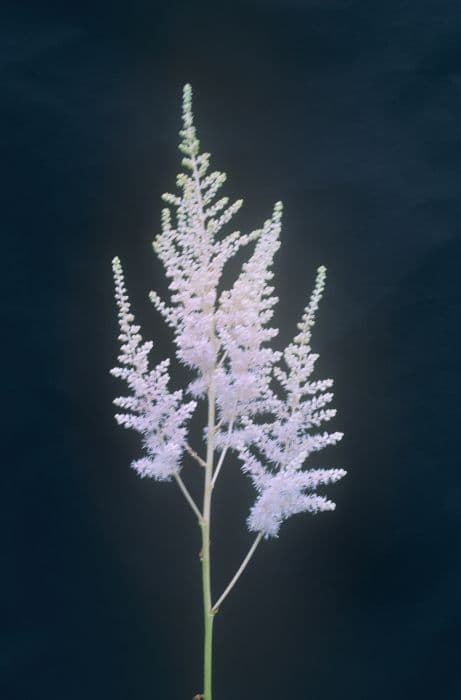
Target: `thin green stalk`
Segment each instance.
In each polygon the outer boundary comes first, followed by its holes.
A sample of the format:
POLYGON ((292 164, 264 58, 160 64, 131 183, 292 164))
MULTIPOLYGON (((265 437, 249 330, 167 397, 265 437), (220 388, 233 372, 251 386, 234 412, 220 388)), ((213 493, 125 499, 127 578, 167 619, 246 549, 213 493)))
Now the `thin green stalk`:
POLYGON ((196 505, 187 488, 177 472, 174 477, 181 491, 197 517, 199 524, 201 524, 202 520, 202 515, 196 505))
POLYGON ((211 592, 210 559, 210 525, 211 505, 213 466, 215 422, 215 401, 214 390, 212 385, 208 392, 208 423, 207 446, 203 509, 202 532, 202 549, 201 553, 202 567, 203 606, 204 614, 204 668, 203 689, 204 700, 212 700, 212 638, 214 611, 212 611, 211 592))
POLYGON ((212 612, 217 613, 220 606, 232 589, 242 574, 248 564, 254 553, 257 547, 263 536, 260 531, 256 537, 253 543, 243 561, 223 593, 217 601, 212 608, 212 612))

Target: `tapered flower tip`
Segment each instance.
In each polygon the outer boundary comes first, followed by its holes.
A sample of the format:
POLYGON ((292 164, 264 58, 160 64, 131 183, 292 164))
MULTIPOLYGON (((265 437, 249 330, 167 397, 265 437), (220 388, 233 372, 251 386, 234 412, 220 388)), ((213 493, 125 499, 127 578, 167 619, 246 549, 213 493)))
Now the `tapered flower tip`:
POLYGON ((183 114, 191 114, 192 108, 192 88, 190 83, 186 83, 183 88, 183 114))
POLYGON ((118 256, 115 256, 112 260, 112 266, 113 270, 120 270, 121 268, 121 264, 120 260, 118 256))
MULTIPOLYGON (((192 88, 190 84, 186 83, 183 88, 182 114, 183 124, 184 129, 193 128, 193 124, 192 99, 192 88)), ((181 136, 185 136, 182 133, 181 136)))

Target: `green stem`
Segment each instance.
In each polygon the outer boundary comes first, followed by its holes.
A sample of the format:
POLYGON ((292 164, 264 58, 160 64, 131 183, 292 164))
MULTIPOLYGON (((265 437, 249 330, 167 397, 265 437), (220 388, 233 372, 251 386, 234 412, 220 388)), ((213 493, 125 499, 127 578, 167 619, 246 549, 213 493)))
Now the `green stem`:
POLYGON ((203 594, 204 616, 204 657, 203 676, 204 700, 212 700, 212 637, 214 613, 211 612, 210 570, 209 549, 209 528, 207 524, 202 525, 202 574, 203 594), (208 547, 208 556, 204 553, 208 547))
POLYGON ((235 585, 245 569, 253 555, 262 537, 261 531, 256 537, 246 556, 225 590, 216 603, 212 606, 212 612, 217 613, 220 606, 235 585))
POLYGON ((199 524, 201 524, 202 520, 202 516, 187 488, 177 472, 174 476, 177 483, 179 487, 193 511, 197 517, 199 524))
POLYGON ((208 425, 207 448, 203 508, 202 533, 202 550, 201 554, 204 622, 204 700, 212 700, 212 636, 214 612, 212 609, 211 594, 210 555, 210 524, 213 466, 215 421, 215 402, 214 389, 211 385, 208 392, 208 425))

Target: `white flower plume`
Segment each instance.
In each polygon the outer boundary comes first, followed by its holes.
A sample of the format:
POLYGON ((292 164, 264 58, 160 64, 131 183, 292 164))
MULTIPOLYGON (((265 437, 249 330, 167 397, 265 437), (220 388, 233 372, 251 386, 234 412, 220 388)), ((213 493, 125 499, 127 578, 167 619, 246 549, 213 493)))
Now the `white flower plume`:
POLYGON ((244 462, 243 470, 249 473, 258 491, 258 497, 250 512, 247 522, 250 531, 262 532, 267 537, 277 537, 281 523, 292 515, 306 511, 313 513, 335 509, 335 503, 323 496, 316 493, 317 487, 334 482, 343 477, 347 473, 342 469, 316 469, 302 470, 302 465, 306 457, 306 453, 300 453, 297 457, 274 473, 270 473, 246 448, 241 450, 240 455, 244 462))
POLYGON ((271 410, 274 419, 259 424, 245 417, 239 451, 243 464, 243 470, 251 476, 259 495, 248 519, 249 530, 262 532, 267 536, 277 536, 280 525, 290 515, 305 511, 315 512, 335 509, 335 503, 315 493, 316 486, 337 481, 347 473, 342 469, 313 469, 302 471, 302 465, 310 454, 339 441, 344 435, 339 432, 312 433, 311 430, 334 416, 337 411, 323 408, 333 399, 333 394, 326 391, 334 382, 330 379, 315 382, 309 381, 318 355, 312 353, 310 347, 311 329, 315 322, 315 315, 325 286, 326 268, 320 267, 317 274, 316 284, 309 303, 298 326, 299 332, 283 353, 286 371, 275 366, 274 373, 285 395, 284 400, 273 394, 271 410), (258 454, 272 468, 267 468, 250 450, 251 445, 258 454))
MULTIPOLYGON (((317 492, 318 488, 337 481, 347 473, 342 469, 302 468, 310 455, 341 440, 343 433, 320 431, 319 427, 337 413, 331 407, 333 379, 311 380, 317 355, 310 350, 311 332, 325 284, 326 269, 319 267, 313 292, 298 326, 298 333, 282 353, 272 349, 269 344, 279 331, 269 325, 278 299, 274 294, 272 264, 280 243, 282 203, 276 203, 273 213, 260 229, 245 235, 237 231, 222 235, 222 231, 241 207, 242 199, 230 204, 227 197, 216 197, 227 177, 224 173, 209 170, 210 154, 201 152, 193 119, 191 86, 184 88, 180 150, 185 171, 177 176, 178 194, 163 194, 162 231, 154 240, 153 247, 164 266, 171 294, 170 302, 163 301, 156 292, 150 292, 150 299, 174 332, 177 359, 194 373, 186 390, 192 397, 212 402, 212 434, 205 433, 211 489, 214 485, 228 448, 236 450, 241 458, 243 471, 250 476, 257 490, 257 496, 247 521, 249 529, 269 537, 277 536, 282 522, 295 513, 333 510, 336 504, 317 492), (218 292, 225 265, 241 247, 255 242, 254 249, 231 288, 218 292), (218 463, 213 474, 213 453, 220 450, 218 463), (283 369, 277 365, 283 359, 283 369)), ((117 416, 118 422, 141 433, 147 456, 133 464, 140 474, 165 479, 178 472, 182 453, 186 446, 186 424, 196 405, 194 401, 183 403, 182 391, 168 392, 168 360, 148 371, 147 356, 153 344, 143 342, 131 314, 120 264, 116 257, 114 267, 122 344, 121 367, 111 371, 128 382, 133 395, 115 400, 126 412, 117 416)))
POLYGON ((150 371, 148 367, 148 355, 152 348, 152 342, 143 342, 139 332, 140 327, 134 324, 134 317, 131 312, 120 261, 116 256, 112 262, 115 285, 115 296, 118 308, 118 316, 120 328, 121 353, 118 358, 122 366, 111 369, 111 373, 127 382, 132 395, 116 398, 113 403, 126 411, 115 416, 119 424, 137 431, 142 435, 146 456, 131 464, 141 476, 151 476, 158 480, 168 480, 174 474, 179 472, 181 458, 184 448, 186 433, 185 425, 195 409, 195 402, 182 403, 182 390, 171 392, 168 389, 169 376, 168 371, 169 359, 163 361, 150 371))
POLYGON ((266 326, 273 314, 273 307, 278 300, 273 294, 274 288, 268 284, 273 277, 271 267, 274 255, 280 246, 279 238, 281 227, 282 204, 278 202, 275 206, 273 216, 265 223, 250 260, 243 265, 242 271, 231 290, 222 292, 216 316, 216 330, 224 355, 224 361, 216 371, 215 380, 217 402, 223 424, 230 424, 237 421, 243 416, 253 416, 264 411, 270 394, 269 387, 273 365, 281 355, 265 345, 277 334, 279 330, 266 326))
POLYGON ((208 174, 210 154, 199 152, 199 143, 193 121, 191 86, 186 84, 183 95, 183 127, 180 133, 181 139, 180 150, 184 155, 182 162, 186 172, 177 175, 177 185, 181 191, 179 196, 167 193, 162 198, 176 210, 174 223, 170 208, 164 208, 162 215, 162 233, 154 240, 154 249, 164 265, 172 294, 171 305, 167 305, 154 291, 149 295, 154 304, 174 330, 178 360, 199 373, 198 377, 189 387, 189 391, 198 397, 204 394, 211 381, 219 348, 219 342, 215 332, 215 307, 217 299, 217 288, 225 263, 236 253, 239 248, 258 236, 259 230, 243 236, 238 230, 220 239, 216 236, 242 206, 242 199, 230 204, 227 196, 216 200, 216 194, 226 180, 226 174, 216 171, 208 174))

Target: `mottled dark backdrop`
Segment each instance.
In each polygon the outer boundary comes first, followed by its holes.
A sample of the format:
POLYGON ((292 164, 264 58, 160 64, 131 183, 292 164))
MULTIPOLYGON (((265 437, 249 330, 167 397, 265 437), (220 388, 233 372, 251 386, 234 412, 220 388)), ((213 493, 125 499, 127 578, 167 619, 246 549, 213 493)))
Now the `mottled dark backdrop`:
MULTIPOLYGON (((171 339, 146 297, 150 289, 166 290, 160 267, 151 252, 151 240, 159 228, 160 194, 172 188, 179 158, 176 150, 182 84, 192 82, 200 135, 216 166, 229 172, 229 193, 248 198, 238 222, 245 231, 258 225, 278 198, 285 202, 283 245, 276 264, 281 342, 287 342, 312 286, 317 265, 326 264, 329 276, 313 343, 320 356, 317 376, 335 377, 337 417, 331 427, 345 432, 343 443, 320 454, 317 463, 347 466, 350 475, 335 487, 336 513, 293 518, 282 527, 280 539, 261 546, 252 566, 216 619, 215 700, 290 698, 313 700, 400 700, 460 697, 461 572, 460 351, 461 8, 455 1, 275 0, 218 3, 91 2, 37 2, 2 3, 0 63, 1 89, 2 372, 2 497, 0 697, 5 700, 188 700, 201 689, 201 625, 198 538, 194 520, 174 486, 141 481, 128 466, 139 453, 137 437, 116 427, 110 402, 122 387, 107 374, 117 355, 110 261, 116 253, 123 259, 132 300, 147 337, 157 339, 157 358, 168 355, 171 339)), ((253 495, 249 483, 231 462, 217 490, 213 544, 216 567, 214 590, 219 593, 250 543, 243 524, 253 495)), ((197 470, 190 464, 184 477, 197 489, 197 470)))

